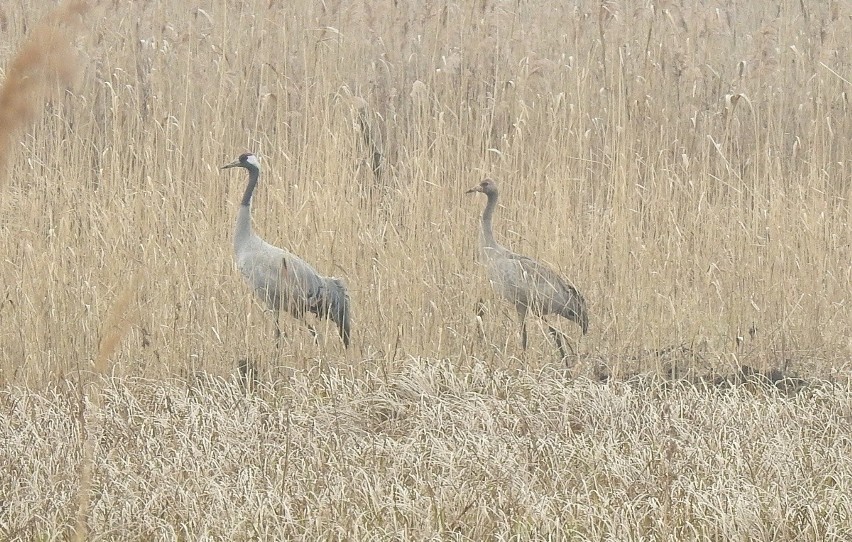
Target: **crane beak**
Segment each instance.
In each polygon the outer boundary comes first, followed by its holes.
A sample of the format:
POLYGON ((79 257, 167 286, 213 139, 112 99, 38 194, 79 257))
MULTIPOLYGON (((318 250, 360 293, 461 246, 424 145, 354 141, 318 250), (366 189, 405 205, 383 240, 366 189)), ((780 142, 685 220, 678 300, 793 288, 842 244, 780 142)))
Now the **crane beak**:
POLYGON ((478 185, 476 186, 471 188, 464 193, 468 194, 478 192, 482 192, 482 190, 480 186, 478 185))
POLYGON ((225 165, 220 168, 222 170, 239 166, 240 164, 239 160, 237 160, 233 162, 225 165))

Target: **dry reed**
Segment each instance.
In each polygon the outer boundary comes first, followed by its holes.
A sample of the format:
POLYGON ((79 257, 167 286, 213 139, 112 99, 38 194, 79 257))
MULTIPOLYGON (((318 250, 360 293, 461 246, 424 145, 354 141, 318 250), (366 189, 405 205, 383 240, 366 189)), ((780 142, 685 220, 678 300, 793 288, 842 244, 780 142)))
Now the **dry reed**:
POLYGON ((36 119, 43 104, 43 98, 51 86, 56 82, 67 85, 73 82, 77 73, 77 65, 72 44, 75 28, 88 8, 83 0, 68 0, 44 16, 35 26, 8 66, 0 92, 0 175, 6 176, 12 143, 21 130, 36 119))
MULTIPOLYGON (((325 273, 344 276, 353 289, 356 352, 389 367, 394 354, 465 359, 470 354, 512 366, 521 356, 511 308, 491 294, 475 259, 480 201, 462 197, 462 189, 491 174, 505 187, 495 226, 504 244, 556 267, 581 289, 591 304, 592 332, 574 345, 582 353, 578 369, 588 374, 601 363, 617 374, 667 370, 658 353, 683 345, 694 354, 680 362, 702 372, 730 372, 742 364, 829 376, 844 367, 850 350, 848 243, 850 177, 842 140, 852 130, 845 99, 846 36, 841 14, 825 7, 786 27, 764 9, 719 3, 716 17, 676 4, 661 10, 605 4, 558 7, 551 17, 530 6, 512 12, 450 3, 418 7, 361 7, 281 10, 276 4, 234 5, 230 12, 199 8, 190 15, 154 4, 126 8, 132 18, 94 17, 81 88, 48 107, 49 115, 22 137, 14 168, 20 173, 4 201, 3 319, 0 334, 12 346, 0 354, 0 380, 51 381, 98 348, 97 335, 106 312, 105 292, 123 276, 126 261, 142 262, 152 278, 138 292, 140 318, 116 356, 116 369, 153 375, 201 369, 230 373, 239 359, 259 359, 271 374, 345 356, 332 342, 315 347, 294 322, 289 347, 277 350, 269 339, 269 324, 234 271, 229 250, 234 214, 244 179, 219 176, 217 167, 246 149, 262 155, 265 175, 254 206, 257 230, 269 241, 286 246, 325 273), (821 42, 807 41, 819 29, 821 42)), ((522 363, 536 366, 553 358, 545 333, 536 332, 522 363)))

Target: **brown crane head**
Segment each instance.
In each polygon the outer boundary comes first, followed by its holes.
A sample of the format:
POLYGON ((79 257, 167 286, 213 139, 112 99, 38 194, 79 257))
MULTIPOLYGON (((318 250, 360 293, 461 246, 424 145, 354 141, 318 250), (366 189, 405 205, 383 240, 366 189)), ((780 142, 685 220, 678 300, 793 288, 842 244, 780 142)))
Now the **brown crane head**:
POLYGON ((480 192, 487 195, 496 194, 497 192, 497 185, 495 181, 489 178, 487 178, 475 186, 465 192, 468 193, 480 192))

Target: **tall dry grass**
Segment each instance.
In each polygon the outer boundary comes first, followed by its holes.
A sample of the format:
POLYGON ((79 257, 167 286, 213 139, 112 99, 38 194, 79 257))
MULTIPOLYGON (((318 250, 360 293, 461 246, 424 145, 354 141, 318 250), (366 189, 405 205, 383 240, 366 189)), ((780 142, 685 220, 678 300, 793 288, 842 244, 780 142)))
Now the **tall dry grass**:
MULTIPOLYGON (((744 362, 824 374, 846 367, 850 349, 849 155, 849 30, 844 6, 786 2, 772 8, 719 2, 711 6, 577 3, 566 5, 327 3, 226 2, 185 7, 153 2, 115 9, 95 8, 87 18, 87 35, 78 45, 85 72, 79 85, 48 104, 40 121, 7 150, 13 174, 2 201, 2 381, 51 381, 97 351, 99 328, 128 266, 142 265, 151 277, 141 289, 129 339, 116 358, 116 371, 150 376, 204 370, 229 373, 239 358, 260 359, 263 367, 308 366, 321 356, 341 362, 367 358, 392 368, 394 356, 449 357, 461 363, 472 353, 504 364, 520 353, 512 310, 492 295, 476 262, 477 220, 483 202, 461 193, 487 173, 503 183, 496 228, 502 242, 558 268, 583 291, 591 304, 592 332, 576 345, 583 358, 625 372, 660 368, 656 351, 685 344, 703 370, 724 370, 744 362), (257 229, 271 242, 288 247, 326 273, 344 276, 351 286, 355 312, 355 349, 348 359, 333 341, 318 348, 294 326, 288 346, 277 350, 270 340, 268 319, 251 299, 231 263, 231 229, 244 179, 218 174, 217 167, 246 149, 260 154, 265 170, 254 208, 257 229), (475 306, 485 300, 484 340, 479 337, 475 306)), ((23 43, 39 12, 10 9, 4 80, 15 81, 14 43, 23 43)), ((534 366, 552 360, 552 349, 542 332, 523 361, 534 366)))

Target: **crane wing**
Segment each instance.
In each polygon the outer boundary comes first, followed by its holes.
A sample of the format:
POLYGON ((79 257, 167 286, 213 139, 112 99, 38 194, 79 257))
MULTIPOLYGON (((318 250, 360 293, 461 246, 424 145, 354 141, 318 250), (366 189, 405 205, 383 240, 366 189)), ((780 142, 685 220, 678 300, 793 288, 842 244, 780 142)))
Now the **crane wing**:
POLYGON ((308 309, 319 317, 331 319, 337 326, 345 347, 349 347, 351 322, 350 315, 350 299, 345 283, 340 279, 333 277, 321 277, 322 284, 316 294, 310 301, 308 309))
POLYGON ((280 282, 283 302, 282 308, 287 308, 293 315, 300 316, 305 312, 311 312, 321 318, 329 318, 336 324, 345 347, 349 347, 350 337, 350 303, 347 288, 341 279, 325 277, 321 275, 311 266, 297 257, 290 255, 282 257, 281 274, 280 282))
POLYGON ((305 311, 309 311, 315 303, 323 283, 322 278, 313 267, 294 255, 285 252, 281 258, 279 281, 280 301, 280 308, 286 310, 297 317, 301 317, 305 311))
POLYGON ((530 258, 519 256, 518 259, 536 294, 530 306, 540 310, 541 314, 556 313, 579 324, 585 334, 588 329, 588 313, 585 300, 578 290, 565 279, 550 268, 530 258))
POLYGON ((588 314, 585 300, 576 288, 550 268, 531 258, 507 251, 489 260, 489 277, 494 287, 499 288, 504 296, 517 306, 527 307, 540 316, 552 313, 558 314, 579 324, 586 334, 588 327, 588 314))

